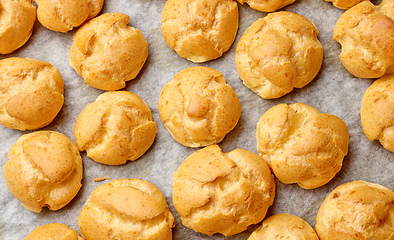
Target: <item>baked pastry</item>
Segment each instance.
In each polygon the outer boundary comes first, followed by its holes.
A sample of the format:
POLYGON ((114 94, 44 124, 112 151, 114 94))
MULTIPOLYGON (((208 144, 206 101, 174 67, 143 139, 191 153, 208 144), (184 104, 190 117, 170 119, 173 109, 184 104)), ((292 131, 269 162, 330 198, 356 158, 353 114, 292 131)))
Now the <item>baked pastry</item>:
POLYGON ((302 88, 313 80, 319 71, 321 67, 323 56, 323 48, 317 37, 318 31, 314 24, 306 18, 296 13, 282 11, 268 14, 267 16, 259 19, 250 26, 241 37, 237 45, 235 57, 235 63, 237 71, 240 77, 245 85, 264 99, 269 99, 278 98, 290 92, 295 88, 302 88))
POLYGON ((317 215, 315 228, 320 240, 338 240, 349 239, 351 240, 366 239, 370 240, 375 239, 392 239, 394 230, 393 222, 394 216, 394 192, 386 187, 376 184, 363 181, 353 181, 341 185, 334 189, 325 199, 320 207, 317 215))
POLYGON ((4 59, 0 61, 0 93, 0 123, 6 127, 14 129, 25 130, 33 130, 41 128, 50 124, 62 108, 64 100, 63 91, 63 80, 61 75, 58 70, 49 63, 29 58, 23 58, 13 57, 4 59))
POLYGON ((253 232, 247 240, 258 240, 262 239, 269 240, 282 239, 295 240, 299 239, 308 240, 319 240, 319 239, 316 233, 313 229, 306 221, 299 217, 286 213, 282 213, 271 216, 263 221, 262 225, 253 232))
POLYGON ((374 82, 365 92, 362 101, 360 110, 361 122, 363 130, 369 141, 379 140, 383 147, 392 152, 394 152, 394 81, 394 75, 386 75, 374 82))
POLYGON ((127 25, 130 21, 128 15, 121 13, 106 13, 89 21, 77 30, 73 38, 73 43, 70 49, 69 61, 70 65, 79 75, 83 77, 86 83, 93 87, 103 90, 118 90, 124 88, 127 81, 134 79, 139 73, 148 57, 148 44, 141 32, 137 29, 127 25))
POLYGON ((8 188, 12 195, 19 200, 26 209, 37 213, 41 212, 43 207, 47 207, 51 210, 59 210, 69 203, 77 194, 81 186, 81 182, 83 175, 82 159, 78 150, 72 141, 62 134, 54 131, 38 131, 23 135, 15 142, 9 151, 8 156, 8 160, 4 166, 4 177, 8 188))
POLYGON ((342 50, 339 58, 345 69, 355 76, 362 78, 378 78, 386 74, 394 73, 394 3, 390 0, 383 0, 379 6, 376 6, 369 1, 364 1, 344 12, 338 20, 333 31, 333 39, 341 44, 342 50))
POLYGON ((275 195, 275 184, 274 179, 268 166, 259 156, 249 151, 241 149, 237 149, 227 153, 223 153, 219 146, 215 144, 201 149, 189 155, 176 171, 173 175, 173 200, 174 206, 181 217, 182 223, 187 227, 204 234, 210 235, 218 233, 228 236, 236 234, 246 230, 248 226, 255 224, 263 220, 266 214, 268 208, 272 205, 275 195))
POLYGON ((75 124, 74 133, 76 143, 80 151, 86 151, 88 157, 97 162, 110 165, 120 165, 125 163, 129 160, 134 161, 144 154, 152 145, 156 135, 156 124, 152 119, 151 111, 144 101, 136 94, 126 91, 112 91, 103 93, 97 98, 95 102, 90 104, 85 107, 78 117, 75 124))
POLYGON ((236 94, 230 85, 226 84, 223 74, 216 70, 206 67, 191 67, 185 69, 174 75, 173 80, 167 83, 163 88, 159 97, 158 108, 161 120, 166 128, 178 143, 190 147, 202 147, 222 141, 226 134, 232 130, 236 125, 240 117, 241 111, 241 104, 236 94))
POLYGON ((260 155, 269 165, 276 177, 282 182, 287 184, 296 183, 303 188, 310 189, 319 187, 329 182, 341 169, 343 159, 348 151, 349 135, 347 127, 343 120, 333 115, 324 113, 320 113, 317 109, 302 103, 295 103, 290 105, 284 104, 277 105, 268 110, 260 119, 257 124, 256 134, 257 144, 257 149, 260 155))
POLYGON ((59 223, 49 223, 51 224, 46 224, 39 227, 35 229, 31 232, 28 235, 24 240, 58 240, 56 239, 63 240, 83 240, 80 236, 79 238, 77 231, 71 229, 66 225, 59 223))
POLYGON ((363 1, 367 1, 365 0, 326 0, 324 1, 331 2, 332 2, 334 6, 339 8, 342 9, 348 9, 354 6, 363 1))
POLYGON ((83 237, 87 240, 133 239, 156 240, 172 240, 172 229, 175 224, 174 218, 169 209, 165 198, 161 192, 156 186, 149 182, 138 179, 116 179, 97 187, 90 195, 79 215, 78 220, 79 229, 83 237))
POLYGON ((33 26, 35 22, 36 18, 36 9, 31 0, 20 0, 16 1, 4 0, 0 0, 0 9, 5 14, 0 14, 0 54, 8 54, 23 46, 27 42, 31 35, 33 31, 33 26))
POLYGON ((294 0, 237 0, 238 2, 242 4, 246 3, 252 8, 259 11, 266 12, 273 12, 286 6, 291 4, 296 1, 294 0))
POLYGON ((67 32, 71 30, 75 27, 81 26, 85 22, 95 17, 100 11, 105 0, 50 0, 52 1, 45 0, 35 0, 38 6, 37 13, 37 17, 40 23, 45 27, 54 31, 67 32))
POLYGON ((200 63, 219 58, 224 52, 228 51, 235 39, 238 28, 238 22, 239 16, 237 3, 232 0, 167 0, 163 8, 161 15, 162 28, 162 33, 165 41, 170 48, 176 51, 178 55, 193 62, 200 63))

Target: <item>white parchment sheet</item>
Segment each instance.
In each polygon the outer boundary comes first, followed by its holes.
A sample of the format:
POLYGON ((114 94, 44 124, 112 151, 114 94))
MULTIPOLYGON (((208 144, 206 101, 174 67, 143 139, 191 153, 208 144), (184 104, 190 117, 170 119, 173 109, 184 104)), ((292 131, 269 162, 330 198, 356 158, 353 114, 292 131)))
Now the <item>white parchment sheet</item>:
MULTIPOLYGON (((344 11, 323 0, 298 0, 293 4, 282 9, 301 14, 313 22, 319 30, 319 39, 324 49, 324 58, 322 67, 316 78, 304 88, 295 90, 282 98, 271 100, 264 100, 243 85, 236 71, 234 60, 236 46, 240 37, 253 22, 267 14, 252 9, 247 5, 239 5, 240 18, 238 34, 230 50, 218 59, 202 64, 193 63, 180 57, 167 46, 162 36, 160 17, 165 0, 106 0, 101 13, 120 12, 130 16, 130 25, 140 30, 149 44, 149 57, 138 77, 127 84, 126 90, 136 93, 148 104, 159 129, 154 144, 143 156, 136 161, 119 166, 110 166, 97 163, 90 159, 82 152, 84 171, 83 185, 77 196, 63 209, 56 211, 45 209, 39 214, 26 210, 9 192, 4 180, 3 169, 10 147, 21 135, 30 132, 8 129, 0 125, 0 207, 0 240, 22 240, 34 229, 44 224, 57 222, 65 224, 78 231, 77 217, 90 193, 98 186, 113 179, 124 178, 139 178, 150 181, 162 191, 176 220, 176 225, 173 231, 173 239, 179 240, 194 239, 247 239, 250 234, 258 225, 250 226, 247 231, 230 237, 225 237, 219 234, 209 236, 197 233, 183 226, 172 202, 172 175, 187 156, 197 150, 180 145, 174 140, 161 123, 158 111, 158 100, 161 89, 178 72, 188 67, 197 66, 208 66, 223 73, 228 84, 232 86, 241 101, 242 111, 238 125, 225 138, 219 145, 225 152, 240 148, 257 153, 255 134, 257 121, 270 108, 280 103, 288 103, 302 102, 317 108, 321 112, 335 115, 343 119, 347 125, 350 135, 349 152, 343 162, 343 167, 333 180, 322 187, 311 190, 305 190, 296 185, 286 185, 276 180, 277 187, 275 201, 266 216, 286 212, 301 217, 314 227, 316 215, 320 205, 327 194, 340 184, 354 180, 363 180, 380 184, 393 190, 394 154, 384 149, 378 142, 369 142, 362 131, 360 119, 360 107, 363 94, 374 80, 355 78, 345 70, 339 61, 340 45, 331 38, 336 21, 344 11), (94 182, 96 177, 107 177, 111 179, 102 182, 94 182)), ((57 131, 65 135, 75 142, 73 132, 75 120, 84 107, 95 100, 97 96, 103 92, 87 85, 79 75, 68 64, 69 50, 75 30, 68 33, 61 33, 48 30, 36 21, 32 37, 22 48, 9 55, 1 55, 0 59, 11 57, 28 57, 49 62, 59 70, 64 80, 65 102, 59 114, 51 124, 43 129, 57 131)))

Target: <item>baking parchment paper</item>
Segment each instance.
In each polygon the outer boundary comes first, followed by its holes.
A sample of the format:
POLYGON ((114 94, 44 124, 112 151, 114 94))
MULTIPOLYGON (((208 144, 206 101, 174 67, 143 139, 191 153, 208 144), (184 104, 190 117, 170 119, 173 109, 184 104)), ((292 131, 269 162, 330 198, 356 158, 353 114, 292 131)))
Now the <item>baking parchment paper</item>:
MULTIPOLYGON (((363 180, 380 184, 393 190, 394 156, 377 142, 369 142, 362 131, 360 119, 360 107, 363 94, 374 80, 355 78, 345 70, 339 61, 340 45, 331 38, 336 21, 344 11, 323 0, 300 0, 280 10, 295 12, 305 16, 315 24, 319 31, 318 37, 324 48, 324 58, 322 67, 316 78, 304 88, 297 89, 285 96, 274 100, 264 100, 243 85, 236 71, 234 60, 236 46, 240 37, 253 22, 267 14, 252 9, 247 5, 239 5, 240 18, 238 34, 230 50, 218 59, 206 63, 196 64, 182 58, 167 46, 162 36, 160 19, 161 11, 165 3, 165 0, 106 0, 101 13, 122 12, 130 16, 130 25, 140 30, 149 44, 149 57, 138 77, 128 83, 125 89, 139 95, 151 109, 153 118, 157 123, 158 131, 154 144, 142 157, 135 161, 119 166, 110 166, 97 163, 90 159, 82 152, 84 171, 83 185, 77 196, 65 207, 57 211, 51 211, 45 208, 38 214, 23 208, 18 200, 14 198, 8 190, 3 177, 3 167, 6 162, 9 149, 20 136, 30 132, 8 129, 0 125, 0 162, 1 166, 0 187, 0 240, 22 240, 34 229, 44 224, 57 222, 65 224, 78 231, 77 217, 90 193, 98 186, 113 179, 128 178, 139 178, 150 181, 162 191, 176 220, 176 225, 173 231, 173 239, 247 239, 251 232, 257 228, 259 224, 250 226, 247 231, 227 238, 219 234, 209 236, 195 232, 183 226, 172 202, 172 174, 189 154, 197 150, 180 145, 174 140, 161 123, 158 111, 158 100, 161 89, 179 71, 192 66, 208 66, 223 73, 228 84, 232 86, 241 101, 242 113, 238 124, 219 145, 225 152, 240 148, 257 153, 255 134, 257 121, 270 108, 280 103, 288 103, 302 102, 317 108, 321 112, 333 114, 343 119, 347 125, 350 134, 349 153, 344 159, 342 169, 331 182, 317 189, 305 190, 295 184, 287 185, 276 180, 276 197, 273 205, 268 211, 267 216, 284 212, 299 216, 313 226, 318 209, 327 194, 340 184, 355 180, 363 180), (94 182, 96 177, 106 177, 111 178, 103 182, 94 182)), ((76 118, 85 106, 94 101, 102 91, 89 86, 83 80, 69 65, 68 60, 72 38, 76 30, 66 33, 56 32, 46 29, 36 20, 32 37, 22 48, 9 55, 0 55, 0 59, 11 57, 28 57, 49 62, 59 70, 64 80, 65 102, 61 111, 52 123, 42 130, 53 130, 64 134, 74 142, 73 129, 76 118)))

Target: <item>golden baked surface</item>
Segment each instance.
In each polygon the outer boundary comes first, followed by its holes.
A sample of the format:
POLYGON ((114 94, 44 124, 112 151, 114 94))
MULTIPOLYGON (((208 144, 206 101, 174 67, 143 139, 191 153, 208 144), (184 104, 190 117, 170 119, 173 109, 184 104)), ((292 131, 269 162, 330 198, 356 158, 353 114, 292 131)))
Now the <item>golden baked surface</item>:
POLYGON ((238 2, 242 4, 246 3, 252 8, 259 11, 266 12, 273 12, 288 5, 289 5, 296 1, 294 0, 237 0, 238 2))
POLYGON ((235 63, 238 74, 246 86, 263 98, 268 99, 278 98, 290 92, 295 88, 302 88, 314 79, 321 67, 323 56, 323 48, 317 37, 318 31, 314 24, 306 18, 296 13, 282 11, 268 14, 267 16, 259 19, 250 26, 241 37, 237 45, 235 57, 235 63))
POLYGON ((97 162, 110 165, 118 165, 126 163, 128 160, 134 161, 146 152, 152 144, 156 135, 156 123, 152 121, 152 117, 150 109, 140 97, 133 93, 126 91, 113 91, 103 93, 92 103, 86 106, 77 118, 74 129, 74 134, 76 143, 80 151, 86 151, 88 157, 97 162))
POLYGON ((14 197, 18 199, 26 209, 39 213, 43 207, 47 207, 51 210, 59 210, 70 202, 77 194, 82 185, 81 182, 83 175, 82 159, 78 150, 72 141, 62 134, 54 131, 37 131, 32 133, 22 135, 14 144, 11 148, 8 154, 8 160, 4 166, 4 177, 8 188, 14 197))
POLYGON ((232 130, 236 125, 240 117, 241 111, 241 104, 236 94, 230 85, 226 84, 223 74, 216 70, 206 67, 189 67, 174 75, 173 80, 167 83, 163 88, 159 97, 158 108, 161 120, 166 128, 171 134, 175 140, 184 145, 190 147, 202 147, 222 141, 226 134, 232 130))
POLYGON ((69 62, 71 67, 75 69, 78 74, 83 77, 86 83, 93 87, 103 90, 118 90, 124 88, 127 81, 134 79, 138 74, 142 68, 148 56, 148 44, 142 34, 138 29, 128 26, 130 20, 128 15, 121 13, 105 13, 91 20, 78 29, 73 38, 73 43, 70 49, 69 62))
POLYGON ((37 17, 40 23, 45 27, 52 30, 62 32, 67 32, 71 30, 75 27, 81 26, 85 22, 95 17, 100 11, 103 5, 104 0, 50 0, 52 1, 44 0, 35 0, 38 6, 37 13, 37 17))
POLYGON ((33 26, 36 19, 36 9, 31 0, 20 0, 16 1, 4 0, 0 0, 0 54, 7 54, 11 53, 22 46, 27 42, 31 35, 33 30, 33 26))
POLYGON ((46 224, 39 227, 35 229, 30 233, 26 237, 24 240, 82 240, 82 238, 78 236, 78 232, 72 229, 71 229, 66 225, 58 223, 49 223, 51 224, 46 224))
POLYGON ((354 6, 363 1, 367 1, 365 0, 326 0, 324 1, 331 2, 332 2, 334 6, 343 9, 348 9, 354 6))
POLYGON ((187 227, 195 231, 209 235, 220 233, 226 236, 234 235, 243 231, 249 226, 262 221, 266 214, 268 208, 272 205, 275 195, 275 182, 267 164, 257 155, 249 151, 241 149, 237 149, 224 154, 218 145, 211 145, 195 152, 188 156, 173 175, 173 200, 174 206, 181 217, 182 223, 187 227))
POLYGON ((238 28, 238 22, 239 16, 237 3, 232 0, 167 0, 161 14, 162 30, 163 36, 165 41, 170 48, 176 51, 178 55, 191 61, 199 63, 204 62, 218 58, 230 48, 235 39, 238 28))
POLYGON ((49 63, 29 58, 11 57, 13 58, 6 58, 0 61, 0 123, 9 128, 21 130, 33 130, 41 128, 51 123, 61 109, 64 101, 63 90, 63 80, 58 70, 49 63))
POLYGON ((174 218, 169 209, 165 198, 161 192, 156 186, 149 182, 138 179, 117 179, 105 184, 98 186, 91 194, 80 213, 78 219, 78 223, 79 229, 83 237, 87 240, 133 239, 156 240, 172 240, 172 229, 175 224, 174 218))
POLYGON ((317 109, 302 103, 296 103, 289 105, 283 103, 275 106, 268 110, 258 121, 256 130, 257 148, 260 155, 270 166, 276 177, 282 182, 287 184, 296 183, 303 188, 308 189, 320 187, 330 181, 342 167, 342 162, 344 157, 348 152, 349 135, 347 127, 343 120, 331 114, 320 113, 317 109))
POLYGON ((394 152, 394 75, 387 75, 375 81, 364 93, 361 105, 360 111, 362 128, 369 141, 379 140, 383 147, 392 152, 394 152))
POLYGON ((254 231, 247 240, 262 240, 260 239, 269 240, 277 240, 281 239, 288 240, 319 240, 318 236, 314 230, 306 221, 301 218, 297 216, 291 215, 287 213, 282 213, 273 215, 264 220, 261 226, 254 231))
POLYGON ((378 78, 386 74, 394 73, 394 2, 390 0, 383 0, 380 5, 376 6, 369 1, 364 1, 344 12, 338 20, 333 31, 333 39, 341 44, 342 50, 339 58, 344 67, 352 74, 357 77, 364 78, 378 78))
POLYGON ((393 222, 394 216, 394 192, 383 186, 363 181, 353 181, 341 185, 334 189, 325 199, 320 207, 317 215, 315 228, 320 240, 340 240, 347 239, 351 240, 366 239, 392 239, 394 230, 393 222))

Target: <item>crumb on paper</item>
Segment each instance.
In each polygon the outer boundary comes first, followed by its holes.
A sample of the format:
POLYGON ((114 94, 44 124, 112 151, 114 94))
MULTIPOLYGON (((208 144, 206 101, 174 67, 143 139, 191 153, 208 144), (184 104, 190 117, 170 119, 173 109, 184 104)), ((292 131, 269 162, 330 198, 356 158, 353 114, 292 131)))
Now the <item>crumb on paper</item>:
POLYGON ((96 182, 100 182, 111 178, 107 177, 98 177, 93 180, 96 182))

